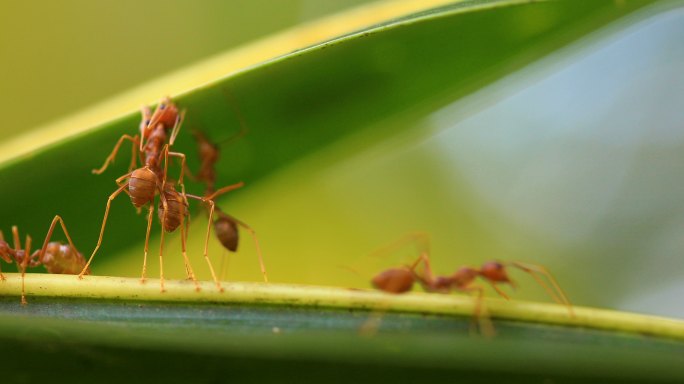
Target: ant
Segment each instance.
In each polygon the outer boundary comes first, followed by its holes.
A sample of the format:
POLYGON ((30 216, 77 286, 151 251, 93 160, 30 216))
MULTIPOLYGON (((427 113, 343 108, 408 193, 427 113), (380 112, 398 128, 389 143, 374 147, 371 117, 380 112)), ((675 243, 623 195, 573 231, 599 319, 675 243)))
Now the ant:
POLYGON ((479 319, 484 309, 482 304, 484 293, 484 288, 474 283, 478 277, 490 284, 495 291, 505 299, 509 299, 508 295, 499 288, 496 284, 508 284, 515 288, 516 284, 509 278, 506 268, 511 267, 519 269, 531 275, 549 294, 557 302, 567 306, 571 316, 574 314, 571 304, 554 278, 544 267, 520 262, 510 262, 492 261, 486 262, 479 268, 465 266, 460 268, 451 275, 443 276, 435 276, 432 271, 429 256, 429 236, 425 233, 414 233, 405 236, 381 251, 386 252, 410 241, 414 241, 421 245, 419 257, 410 265, 397 268, 391 268, 378 273, 371 281, 372 285, 377 289, 390 293, 399 294, 410 291, 413 287, 414 283, 418 282, 426 292, 447 293, 456 290, 464 292, 477 292, 477 298, 473 317, 479 319), (545 276, 556 291, 550 288, 539 275, 545 276), (423 272, 419 274, 416 270, 422 262, 423 272))
POLYGON ((162 100, 153 113, 145 106, 141 109, 142 117, 140 128, 140 136, 123 134, 101 168, 93 170, 93 174, 102 174, 114 160, 122 144, 127 140, 132 143, 132 155, 128 173, 116 179, 119 188, 109 196, 106 207, 99 238, 96 246, 79 277, 82 278, 101 244, 111 203, 122 191, 128 194, 133 205, 139 210, 145 205, 149 204, 148 219, 141 282, 145 283, 149 240, 156 194, 160 194, 160 219, 163 226, 160 249, 160 289, 164 293, 163 256, 164 231, 172 232, 180 225, 182 233, 182 252, 188 277, 195 282, 196 290, 200 289, 189 262, 185 248, 185 229, 182 224, 187 215, 187 200, 183 183, 183 171, 186 167, 184 153, 170 151, 184 119, 185 111, 180 111, 172 100, 167 97, 162 100), (178 181, 182 191, 180 195, 175 189, 174 183, 167 181, 167 174, 169 157, 178 157, 181 161, 181 169, 178 181), (135 170, 138 151, 143 166, 135 170), (179 225, 170 225, 177 220, 179 225), (160 167, 164 160, 164 169, 160 167))
MULTIPOLYGON (((83 270, 85 274, 91 273, 87 267, 84 268, 85 260, 74 245, 63 220, 58 214, 53 219, 41 249, 31 253, 31 237, 27 235, 23 249, 21 245, 18 229, 16 226, 12 226, 13 242, 14 247, 12 247, 6 242, 2 231, 0 231, 0 259, 10 263, 15 262, 21 271, 22 287, 21 302, 22 306, 27 304, 25 296, 25 272, 27 267, 36 267, 43 264, 48 273, 61 274, 76 274, 83 270), (60 242, 50 242, 55 226, 59 222, 65 234, 69 244, 68 246, 60 242)), ((0 270, 0 280, 5 280, 5 277, 0 270)))
MULTIPOLYGON (((194 276, 185 252, 185 245, 189 220, 185 219, 188 215, 188 207, 187 198, 191 198, 200 201, 209 205, 209 219, 203 255, 208 264, 213 279, 219 291, 223 292, 223 289, 208 256, 208 241, 210 234, 214 211, 218 210, 213 199, 218 196, 244 186, 244 182, 240 182, 220 188, 213 193, 203 197, 176 191, 173 182, 168 182, 164 189, 164 197, 167 202, 167 208, 160 202, 158 210, 158 215, 163 227, 164 231, 171 232, 181 225, 182 251, 186 261, 186 271, 191 278, 195 281, 197 290, 199 290, 199 286, 194 276), (185 229, 182 225, 185 220, 185 229)), ((163 231, 161 241, 163 247, 163 231)))
MULTIPOLYGON (((238 226, 240 226, 249 232, 254 240, 263 277, 266 283, 268 279, 259 244, 255 231, 247 224, 224 212, 218 207, 212 207, 217 216, 216 220, 212 219, 213 214, 210 210, 209 224, 213 223, 216 236, 224 248, 231 252, 236 252, 238 247, 239 237, 238 226)), ((201 164, 200 169, 193 178, 205 184, 205 196, 212 197, 216 195, 215 186, 216 173, 215 168, 215 164, 218 160, 220 153, 218 145, 209 140, 201 131, 193 131, 193 135, 197 141, 199 156, 201 160, 201 164)), ((231 141, 242 136, 246 131, 242 123, 243 128, 241 131, 227 139, 226 141, 231 141)), ((207 250, 209 234, 209 229, 205 243, 205 255, 207 250)))

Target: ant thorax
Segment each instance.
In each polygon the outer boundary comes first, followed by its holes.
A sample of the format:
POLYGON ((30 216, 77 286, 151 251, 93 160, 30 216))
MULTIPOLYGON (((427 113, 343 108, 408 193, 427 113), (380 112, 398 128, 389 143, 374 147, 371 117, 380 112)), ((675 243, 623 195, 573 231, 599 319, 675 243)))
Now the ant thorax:
POLYGON ((476 269, 469 267, 462 267, 453 274, 449 278, 454 286, 459 287, 465 287, 472 283, 477 277, 479 273, 476 269))
POLYGON ((159 174, 161 171, 159 168, 161 151, 168 138, 164 125, 158 124, 151 132, 147 139, 144 150, 145 154, 145 164, 159 174))
POLYGON ((450 277, 441 276, 437 276, 431 281, 423 281, 424 288, 428 291, 435 292, 446 293, 450 292, 452 288, 453 282, 450 277))

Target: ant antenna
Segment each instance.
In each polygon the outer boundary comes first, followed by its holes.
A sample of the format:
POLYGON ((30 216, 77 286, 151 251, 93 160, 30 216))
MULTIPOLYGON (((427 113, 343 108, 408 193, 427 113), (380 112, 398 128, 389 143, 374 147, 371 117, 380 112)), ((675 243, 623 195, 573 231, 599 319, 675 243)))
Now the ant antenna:
POLYGON ((547 269, 541 266, 519 262, 510 262, 509 265, 517 268, 531 275, 549 294, 556 302, 567 306, 571 314, 574 316, 574 312, 571 304, 564 292, 556 280, 547 269), (544 275, 556 291, 553 290, 537 275, 539 274, 544 275))

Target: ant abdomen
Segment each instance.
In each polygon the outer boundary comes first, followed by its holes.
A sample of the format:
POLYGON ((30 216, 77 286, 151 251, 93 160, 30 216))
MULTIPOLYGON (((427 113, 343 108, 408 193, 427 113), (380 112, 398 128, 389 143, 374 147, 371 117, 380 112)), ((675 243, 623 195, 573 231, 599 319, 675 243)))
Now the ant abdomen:
POLYGON ((214 223, 215 232, 217 237, 222 245, 227 249, 232 252, 236 252, 238 247, 239 238, 239 234, 238 230, 237 225, 234 220, 224 216, 220 216, 214 223))
POLYGON ((143 167, 133 171, 130 177, 129 184, 129 193, 133 204, 137 209, 154 199, 157 186, 159 182, 156 174, 152 170, 147 167, 143 167))
MULTIPOLYGON (((47 246, 42 262, 48 272, 54 274, 77 274, 82 271, 86 263, 84 257, 70 246, 56 242, 50 242, 47 246)), ((85 274, 89 274, 90 270, 86 269, 85 274)))
POLYGON ((10 253, 12 250, 8 243, 3 240, 0 240, 0 259, 1 259, 9 263, 13 262, 10 256, 10 253))
POLYGON ((166 201, 167 208, 165 211, 162 200, 159 204, 158 215, 161 222, 162 220, 162 226, 166 232, 172 232, 179 227, 184 216, 188 216, 188 206, 182 195, 175 190, 173 184, 169 183, 164 190, 164 198, 166 201))
POLYGON ((411 290, 415 281, 414 273, 410 270, 405 268, 391 268, 380 273, 371 280, 372 284, 375 288, 385 292, 398 294, 407 292, 411 290))

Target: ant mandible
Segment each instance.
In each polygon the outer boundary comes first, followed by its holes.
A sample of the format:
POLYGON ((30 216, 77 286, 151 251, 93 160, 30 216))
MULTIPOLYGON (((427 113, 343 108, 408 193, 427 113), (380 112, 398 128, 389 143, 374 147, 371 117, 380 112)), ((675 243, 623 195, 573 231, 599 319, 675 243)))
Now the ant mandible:
MULTIPOLYGON (((12 247, 6 242, 2 231, 0 231, 0 259, 10 263, 15 262, 21 271, 22 284, 21 303, 23 305, 27 304, 25 297, 25 272, 27 267, 36 267, 43 264, 48 273, 59 274, 76 274, 83 270, 87 274, 91 273, 86 266, 84 270, 85 260, 80 252, 79 253, 72 240, 61 217, 57 214, 53 219, 46 236, 42 248, 31 254, 31 237, 27 235, 23 249, 21 245, 18 229, 16 226, 12 226, 13 243, 14 247, 12 247), (68 241, 69 245, 66 245, 60 242, 49 242, 58 221, 60 223, 68 241)), ((0 270, 0 280, 5 280, 5 277, 0 270)))
MULTIPOLYGON (((173 195, 174 187, 167 187, 168 157, 179 157, 181 161, 181 168, 178 183, 181 187, 183 203, 187 207, 183 183, 183 171, 185 167, 185 154, 170 151, 181 126, 186 111, 180 111, 168 96, 158 106, 152 114, 147 106, 142 108, 142 120, 140 126, 140 135, 131 136, 127 134, 123 134, 101 168, 93 170, 93 174, 102 174, 114 160, 123 142, 127 140, 132 142, 132 155, 128 173, 115 180, 119 188, 109 196, 106 207, 99 238, 96 246, 79 277, 81 278, 92 261, 101 244, 111 203, 123 190, 130 196, 133 205, 140 210, 144 205, 149 204, 148 219, 141 282, 145 281, 146 277, 147 259, 150 233, 154 207, 155 195, 160 194, 160 205, 163 210, 162 223, 166 223, 168 214, 176 215, 181 225, 188 213, 169 209, 169 202, 166 196, 173 195), (137 151, 139 151, 141 160, 144 165, 140 168, 134 169, 136 165, 137 151), (164 169, 160 167, 164 160, 164 169)), ((163 224, 162 239, 159 256, 160 262, 160 289, 164 293, 163 256, 163 233, 171 227, 163 224)), ((188 277, 194 281, 198 291, 199 285, 192 271, 185 249, 183 240, 183 255, 188 277)))
MULTIPOLYGON (((224 248, 231 252, 236 252, 238 247, 239 237, 238 226, 240 226, 249 232, 254 241, 262 274, 265 282, 268 282, 267 274, 258 240, 256 233, 249 225, 226 213, 216 206, 213 208, 218 217, 213 222, 215 232, 217 238, 224 248)), ((199 156, 201 160, 201 164, 200 169, 194 177, 196 180, 201 181, 205 184, 205 196, 212 197, 216 195, 215 186, 216 173, 215 168, 215 164, 218 160, 220 153, 218 145, 209 140, 201 131, 193 131, 193 135, 197 141, 199 156)), ((243 135, 246 131, 243 124, 241 131, 229 138, 227 141, 233 140, 243 135)), ((207 254, 209 234, 209 229, 208 229, 204 252, 207 254)), ((212 224, 212 212, 210 211, 209 223, 212 224)))

